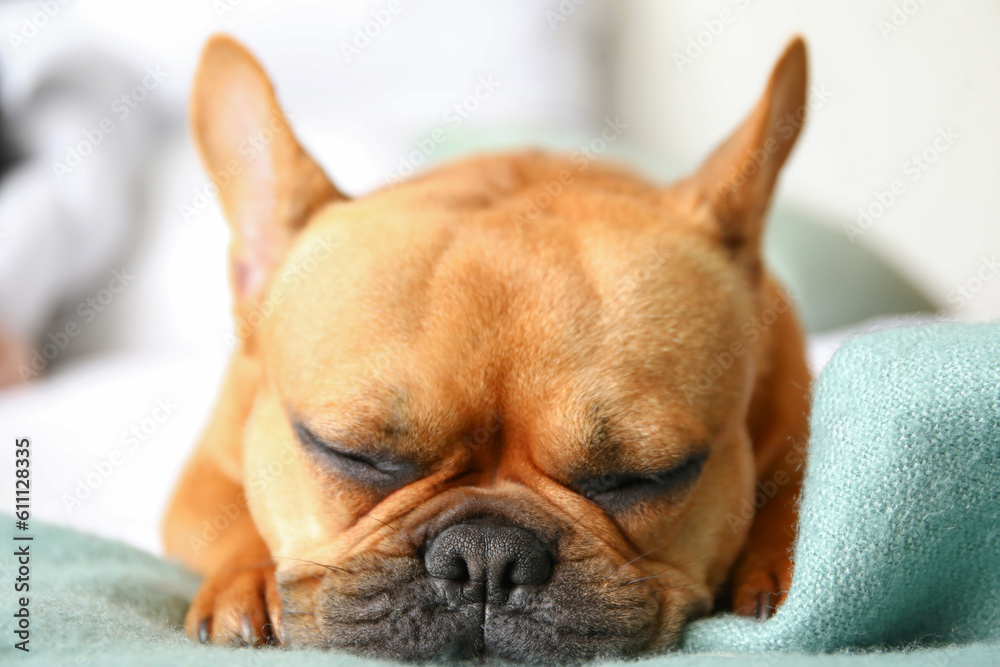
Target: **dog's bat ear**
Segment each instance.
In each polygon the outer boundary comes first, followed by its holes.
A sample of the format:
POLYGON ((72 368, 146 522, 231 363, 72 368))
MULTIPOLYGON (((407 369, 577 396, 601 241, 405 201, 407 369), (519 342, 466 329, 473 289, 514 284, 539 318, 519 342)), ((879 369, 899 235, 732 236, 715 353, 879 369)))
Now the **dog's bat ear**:
POLYGON ((215 35, 206 45, 194 80, 190 116, 192 130, 203 162, 218 190, 221 203, 232 230, 231 277, 237 313, 254 305, 269 274, 283 258, 292 240, 314 211, 329 201, 344 198, 316 163, 299 144, 278 104, 269 79, 254 57, 238 42, 226 35, 215 35))
POLYGON ((747 248, 754 252, 758 251, 766 211, 780 170, 793 147, 805 119, 807 84, 807 55, 804 41, 797 36, 786 48, 773 70, 764 93, 753 110, 736 131, 717 148, 694 175, 678 183, 675 192, 697 210, 707 209, 708 217, 723 243, 733 249, 747 248))

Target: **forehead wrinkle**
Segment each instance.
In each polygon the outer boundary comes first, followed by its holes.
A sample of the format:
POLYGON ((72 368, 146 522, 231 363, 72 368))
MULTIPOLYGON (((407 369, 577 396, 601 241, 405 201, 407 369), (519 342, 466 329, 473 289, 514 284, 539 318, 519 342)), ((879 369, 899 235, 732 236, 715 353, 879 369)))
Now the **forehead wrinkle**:
POLYGON ((430 373, 425 379, 440 384, 437 389, 444 392, 458 404, 451 407, 460 413, 465 406, 494 400, 503 366, 500 362, 503 339, 502 332, 510 327, 511 288, 484 258, 484 253, 468 243, 458 242, 440 260, 434 268, 434 275, 428 282, 427 310, 420 339, 415 342, 414 351, 420 351, 420 361, 430 373))
POLYGON ((449 341, 453 349, 469 360, 479 357, 493 366, 492 376, 495 381, 507 370, 517 370, 545 365, 576 371, 591 359, 605 325, 600 314, 601 295, 583 267, 571 232, 567 230, 544 242, 518 235, 511 229, 492 227, 470 229, 461 234, 437 262, 429 287, 428 333, 449 341))

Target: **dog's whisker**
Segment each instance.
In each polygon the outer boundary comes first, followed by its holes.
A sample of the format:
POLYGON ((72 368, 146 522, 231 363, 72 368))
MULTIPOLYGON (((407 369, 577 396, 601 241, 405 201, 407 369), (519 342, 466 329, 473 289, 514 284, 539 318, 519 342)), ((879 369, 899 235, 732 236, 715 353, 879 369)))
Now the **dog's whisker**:
POLYGON ((264 559, 259 561, 248 563, 244 566, 248 569, 256 568, 261 567, 265 567, 274 564, 272 558, 264 559))
MULTIPOLYGON (((653 575, 633 580, 622 585, 621 587, 627 586, 645 581, 669 577, 669 574, 661 574, 659 575, 653 575)), ((671 590, 693 586, 703 585, 699 582, 690 582, 690 583, 674 585, 663 590, 671 590)))
POLYGON ((584 517, 584 515, 580 515, 573 523, 566 529, 567 532, 571 532, 575 526, 581 522, 584 517))
POLYGON ((354 573, 346 569, 339 567, 321 563, 314 561, 305 559, 290 557, 278 556, 274 556, 271 558, 286 560, 298 561, 304 564, 309 564, 324 568, 331 571, 335 571, 353 575, 354 573))
POLYGON ((646 577, 639 578, 622 585, 625 586, 650 579, 658 578, 662 576, 667 576, 666 573, 672 570, 680 571, 680 568, 686 565, 709 560, 713 557, 704 557, 673 565, 669 565, 665 569, 646 577))
MULTIPOLYGON (((659 592, 664 592, 683 589, 693 587, 703 586, 703 584, 699 582, 690 582, 688 583, 671 585, 661 589, 659 592)), ((669 575, 663 575, 659 576, 652 576, 636 580, 629 583, 637 583, 649 580, 662 578, 669 575)))
POLYGON ((383 520, 370 514, 366 513, 358 516, 358 520, 364 518, 368 518, 376 521, 380 523, 390 529, 399 533, 399 529, 395 527, 383 520))
POLYGON ((632 564, 644 558, 650 554, 661 549, 665 548, 670 545, 661 545, 642 554, 625 563, 615 570, 616 572, 622 569, 627 566, 632 564))

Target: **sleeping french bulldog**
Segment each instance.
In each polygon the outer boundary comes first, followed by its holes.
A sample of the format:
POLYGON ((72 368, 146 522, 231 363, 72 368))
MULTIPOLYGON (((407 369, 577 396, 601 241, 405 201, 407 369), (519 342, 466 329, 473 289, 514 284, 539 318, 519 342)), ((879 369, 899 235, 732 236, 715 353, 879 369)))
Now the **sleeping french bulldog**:
POLYGON ((806 52, 802 40, 793 41, 779 60, 756 108, 695 174, 664 189, 619 168, 537 151, 469 158, 353 201, 340 193, 294 138, 263 69, 240 44, 222 35, 208 42, 195 80, 191 118, 195 138, 232 228, 231 281, 240 339, 213 416, 173 498, 164 529, 167 552, 206 577, 185 619, 188 633, 206 643, 317 647, 404 660, 495 657, 526 662, 569 662, 661 652, 676 644, 685 623, 720 606, 766 619, 789 589, 801 459, 792 449, 807 438, 809 378, 799 326, 786 298, 761 264, 761 229, 779 170, 793 147, 806 103, 806 52), (769 489, 770 501, 749 514, 758 485, 769 489))

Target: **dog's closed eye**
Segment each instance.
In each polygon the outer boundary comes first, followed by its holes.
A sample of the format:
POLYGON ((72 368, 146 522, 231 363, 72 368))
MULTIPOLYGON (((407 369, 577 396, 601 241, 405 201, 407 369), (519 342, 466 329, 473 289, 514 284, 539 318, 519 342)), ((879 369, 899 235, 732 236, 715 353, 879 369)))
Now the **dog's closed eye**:
POLYGON ((299 443, 311 455, 317 457, 323 464, 333 468, 341 477, 384 491, 400 487, 415 480, 419 475, 420 471, 418 466, 412 462, 398 458, 348 449, 318 436, 301 422, 295 422, 293 427, 299 443))
POLYGON ((651 473, 611 472, 602 475, 583 478, 576 483, 577 490, 585 497, 610 512, 626 508, 639 502, 659 497, 664 497, 683 490, 692 485, 699 475, 708 456, 707 452, 702 451, 693 454, 679 463, 664 470, 651 473))

